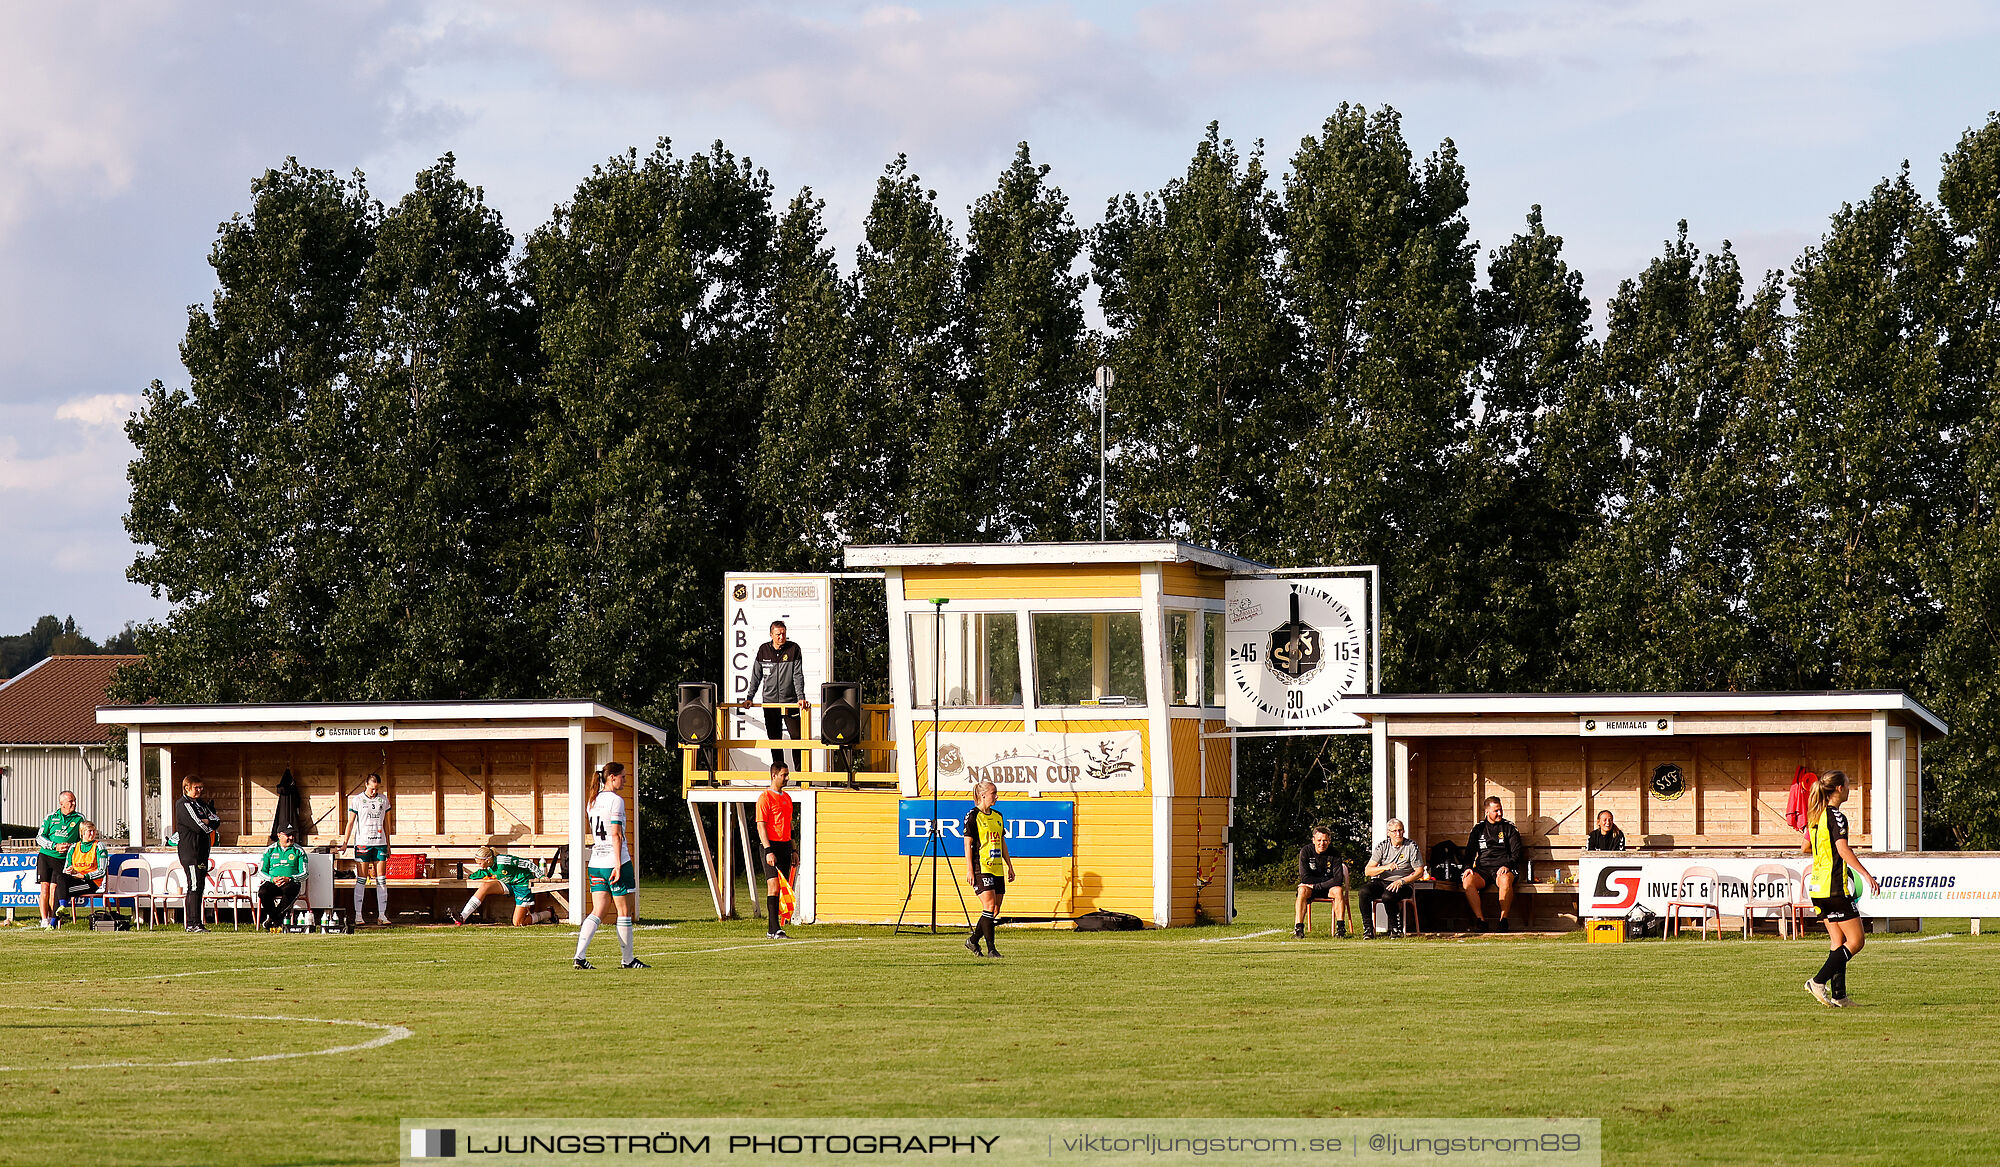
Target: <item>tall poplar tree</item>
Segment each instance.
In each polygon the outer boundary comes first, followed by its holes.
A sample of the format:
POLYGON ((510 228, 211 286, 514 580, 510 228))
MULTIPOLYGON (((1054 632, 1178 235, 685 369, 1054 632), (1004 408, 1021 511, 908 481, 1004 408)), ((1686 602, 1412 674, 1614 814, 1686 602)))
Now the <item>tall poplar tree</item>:
POLYGON ((127 575, 173 606, 168 617, 140 633, 145 662, 121 676, 115 693, 121 700, 189 702, 287 700, 340 697, 340 677, 356 645, 326 620, 337 597, 358 586, 350 454, 358 435, 346 375, 354 349, 353 317, 381 213, 358 175, 349 180, 290 161, 252 182, 252 208, 222 224, 208 258, 219 285, 206 306, 191 307, 181 353, 190 387, 170 390, 155 380, 126 431, 137 452, 127 471, 132 487, 126 525, 138 550, 127 575))
POLYGON ((961 248, 935 198, 900 155, 879 179, 856 257, 853 299, 857 365, 866 416, 873 422, 867 440, 873 458, 868 477, 854 485, 873 501, 859 512, 853 541, 922 542, 977 540, 991 528, 987 516, 995 500, 973 496, 974 461, 984 456, 976 411, 968 399, 963 350, 963 302, 960 283, 961 248))
POLYGON ((720 146, 683 161, 664 140, 643 159, 634 152, 601 163, 528 243, 522 269, 538 304, 544 372, 537 388, 525 493, 540 505, 533 574, 524 583, 551 658, 550 689, 598 697, 655 717, 664 716, 679 680, 713 675, 719 657, 721 573, 740 563, 749 467, 769 373, 769 313, 776 231, 767 176, 720 146))
POLYGON ((1180 538, 1262 554, 1282 522, 1280 501, 1270 484, 1293 453, 1289 420, 1295 412, 1283 378, 1295 335, 1281 308, 1274 228, 1280 209, 1268 189, 1260 142, 1246 159, 1212 122, 1183 175, 1154 193, 1112 199, 1090 245, 1109 337, 1108 360, 1116 375, 1109 411, 1110 440, 1116 452, 1108 476, 1119 538, 1180 538))
POLYGON ((1088 278, 1072 272, 1085 242, 1062 192, 1046 181, 1050 167, 1034 163, 1024 142, 994 188, 971 207, 963 275, 965 334, 971 425, 979 446, 970 461, 970 494, 992 510, 987 536, 1053 541, 1096 535, 1087 515, 1093 503, 1095 417, 1086 396, 1093 376, 1093 347, 1084 322, 1082 294, 1088 278))

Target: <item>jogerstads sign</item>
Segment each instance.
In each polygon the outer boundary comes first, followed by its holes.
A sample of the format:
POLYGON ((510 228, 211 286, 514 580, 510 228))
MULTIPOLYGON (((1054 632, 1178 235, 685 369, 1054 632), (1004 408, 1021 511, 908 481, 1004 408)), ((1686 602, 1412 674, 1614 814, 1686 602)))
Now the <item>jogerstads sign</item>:
POLYGON ((1145 789, 1144 735, 1135 730, 1097 733, 1024 732, 941 734, 937 752, 938 789, 969 791, 979 781, 992 781, 1003 794, 1141 791, 1145 789))

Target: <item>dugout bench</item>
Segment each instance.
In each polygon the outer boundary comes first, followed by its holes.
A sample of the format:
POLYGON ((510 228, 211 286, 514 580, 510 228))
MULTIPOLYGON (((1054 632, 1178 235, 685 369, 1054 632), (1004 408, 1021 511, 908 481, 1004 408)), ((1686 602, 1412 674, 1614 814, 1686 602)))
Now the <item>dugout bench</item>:
MULTIPOLYGON (((546 835, 497 839, 491 836, 399 835, 391 839, 391 863, 404 854, 423 859, 423 875, 390 875, 384 881, 390 893, 390 917, 419 912, 433 921, 444 922, 462 903, 476 883, 464 877, 466 872, 477 868, 479 849, 489 845, 499 852, 559 866, 568 843, 567 836, 546 835)), ((553 904, 559 920, 569 914, 569 879, 543 878, 531 881, 539 902, 545 894, 553 904)), ((336 900, 351 905, 352 888, 360 864, 347 853, 336 859, 336 900)), ((494 910, 500 896, 482 903, 482 917, 494 910)), ((506 916, 511 916, 512 900, 505 899, 506 916)))

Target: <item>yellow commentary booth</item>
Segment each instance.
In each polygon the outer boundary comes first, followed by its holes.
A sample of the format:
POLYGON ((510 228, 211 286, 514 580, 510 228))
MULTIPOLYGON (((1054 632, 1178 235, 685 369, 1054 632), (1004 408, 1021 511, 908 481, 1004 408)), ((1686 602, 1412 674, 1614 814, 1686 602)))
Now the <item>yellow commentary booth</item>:
MULTIPOLYGON (((1233 913, 1232 820, 1235 758, 1224 709, 1224 585, 1232 575, 1263 570, 1262 565, 1210 549, 1176 542, 857 546, 846 550, 847 568, 880 572, 885 584, 891 703, 865 707, 852 777, 835 747, 820 745, 810 715, 800 733, 809 761, 797 770, 793 792, 800 814, 796 920, 889 924, 967 922, 979 909, 966 883, 961 823, 975 782, 990 778, 999 788, 1017 874, 1004 904, 1006 918, 1059 923, 1098 910, 1128 913, 1155 927, 1228 920, 1233 913)), ((739 870, 754 909, 762 894, 754 857, 754 803, 767 778, 761 770, 719 770, 711 785, 704 752, 684 745, 685 790, 719 917, 733 915, 739 870)), ((722 738, 713 748, 723 758, 802 743, 722 738)))

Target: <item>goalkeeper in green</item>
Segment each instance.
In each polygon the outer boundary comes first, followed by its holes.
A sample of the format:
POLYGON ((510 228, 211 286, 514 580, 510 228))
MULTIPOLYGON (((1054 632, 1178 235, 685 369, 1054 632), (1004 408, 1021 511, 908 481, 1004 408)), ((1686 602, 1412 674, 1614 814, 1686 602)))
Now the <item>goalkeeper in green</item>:
POLYGON ((553 920, 553 913, 534 913, 535 893, 532 882, 539 873, 534 861, 510 855, 496 853, 492 847, 483 847, 479 854, 480 867, 468 875, 467 879, 479 881, 462 911, 452 917, 454 924, 462 925, 476 919, 486 894, 510 893, 515 905, 512 922, 516 926, 553 920))

